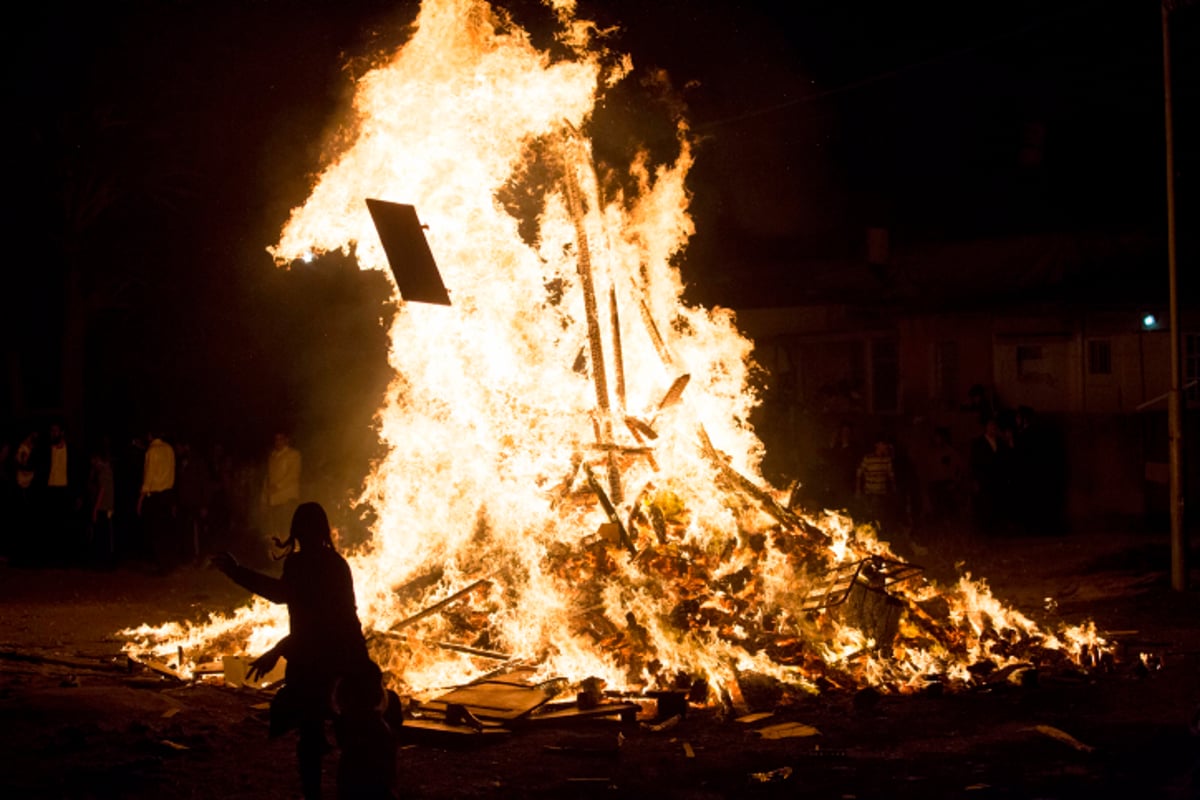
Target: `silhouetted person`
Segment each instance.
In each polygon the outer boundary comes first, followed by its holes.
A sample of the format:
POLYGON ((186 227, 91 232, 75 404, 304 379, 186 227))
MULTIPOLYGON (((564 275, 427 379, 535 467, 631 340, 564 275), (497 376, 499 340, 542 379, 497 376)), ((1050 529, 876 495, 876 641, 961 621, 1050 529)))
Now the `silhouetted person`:
POLYGON ((18 563, 30 563, 36 552, 35 526, 41 501, 40 493, 41 489, 38 473, 39 451, 39 432, 30 429, 15 448, 13 460, 14 488, 11 511, 12 531, 9 547, 11 557, 18 563))
POLYGON ((986 424, 987 420, 994 418, 997 409, 995 400, 982 384, 973 384, 968 391, 967 400, 961 410, 976 413, 980 424, 986 424))
POLYGON ((198 563, 202 551, 213 552, 208 533, 209 496, 211 485, 210 471, 202 456, 193 450, 190 442, 180 441, 176 448, 176 494, 181 551, 179 555, 186 562, 198 563))
POLYGON ((113 466, 107 440, 95 449, 91 455, 87 489, 88 536, 95 565, 105 569, 115 565, 116 555, 116 541, 114 525, 115 503, 115 483, 113 466))
POLYGON ((321 796, 321 759, 328 746, 325 734, 325 722, 332 717, 332 693, 339 680, 354 680, 363 674, 370 660, 357 613, 351 569, 333 545, 329 523, 324 509, 315 502, 299 504, 293 515, 288 540, 275 543, 286 552, 281 577, 275 578, 239 565, 232 555, 226 552, 213 558, 213 565, 243 587, 275 603, 286 603, 289 615, 289 635, 252 663, 248 674, 252 680, 273 670, 281 656, 286 659, 285 684, 271 703, 270 736, 277 736, 296 728, 299 732, 297 755, 304 797, 310 800, 321 796))
POLYGON ((1032 407, 1023 405, 1016 410, 1013 431, 1013 456, 1017 494, 1020 502, 1016 509, 1016 520, 1026 534, 1044 534, 1061 532, 1064 526, 1063 511, 1065 476, 1066 472, 1065 453, 1060 437, 1061 431, 1038 417, 1032 407))
POLYGON ((117 561, 130 556, 150 558, 149 545, 138 509, 143 482, 146 450, 148 443, 143 436, 127 438, 121 448, 115 452, 113 461, 115 490, 116 494, 114 515, 117 561))
POLYGON ((995 418, 990 418, 985 422, 983 433, 972 441, 970 455, 970 468, 972 483, 972 510, 977 532, 990 535, 1002 532, 1009 481, 1010 459, 1011 455, 1008 441, 995 418))

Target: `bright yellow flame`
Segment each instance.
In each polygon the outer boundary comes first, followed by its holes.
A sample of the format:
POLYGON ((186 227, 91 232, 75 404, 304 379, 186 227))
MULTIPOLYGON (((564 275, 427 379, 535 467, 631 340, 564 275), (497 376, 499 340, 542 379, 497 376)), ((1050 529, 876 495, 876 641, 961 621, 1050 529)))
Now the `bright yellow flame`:
MULTIPOLYGON (((391 329, 390 363, 397 374, 377 422, 387 451, 361 495, 378 516, 371 544, 351 557, 362 618, 377 656, 415 692, 463 683, 497 663, 436 646, 443 642, 506 654, 567 678, 601 677, 612 687, 660 684, 680 672, 724 685, 736 672, 755 671, 807 690, 817 674, 902 689, 931 674, 965 682, 972 660, 994 657, 992 643, 1018 637, 1052 649, 1065 647, 967 579, 945 592, 915 579, 893 588, 908 610, 890 651, 833 610, 805 607, 809 572, 892 553, 868 531, 831 512, 804 521, 828 538, 821 553, 803 552, 804 535, 730 480, 730 469, 760 486, 762 446, 746 420, 757 401, 748 381, 750 348, 729 311, 688 306, 674 261, 693 233, 686 182, 693 151, 686 122, 678 121, 676 154, 663 164, 639 152, 598 172, 586 134, 599 97, 633 68, 628 57, 612 58, 593 24, 575 18, 573 2, 552 3, 561 25, 556 58, 535 48, 526 33, 481 0, 430 0, 422 5, 410 42, 357 82, 353 143, 321 173, 305 205, 294 210, 272 253, 281 264, 316 253, 352 249, 364 270, 387 267, 364 200, 376 198, 415 205, 453 302, 450 307, 403 304, 391 329), (596 534, 608 518, 589 481, 608 494, 638 556, 596 534), (480 578, 489 581, 443 612, 396 631, 398 622, 480 578), (501 201, 505 192, 541 186, 536 220, 517 220, 501 201), (917 603, 940 591, 948 599, 949 619, 922 619, 917 603), (427 574, 441 576, 414 597, 397 589, 427 574), (678 402, 663 402, 681 376, 691 376, 678 402), (654 437, 625 422, 628 416, 653 429, 654 437), (582 352, 589 368, 574 368, 582 352)), ((221 647, 263 649, 284 632, 282 611, 260 601, 225 620, 126 631, 137 647, 163 653, 221 647)), ((1093 629, 1066 636, 1073 655, 1100 643, 1093 629)))

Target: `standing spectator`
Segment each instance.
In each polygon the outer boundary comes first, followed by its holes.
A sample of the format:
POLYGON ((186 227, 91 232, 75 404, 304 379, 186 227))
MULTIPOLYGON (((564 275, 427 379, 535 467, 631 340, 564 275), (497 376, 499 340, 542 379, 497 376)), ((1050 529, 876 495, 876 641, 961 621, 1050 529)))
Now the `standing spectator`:
POLYGON ((179 549, 175 527, 175 455, 171 446, 160 437, 157 431, 151 431, 147 437, 148 445, 144 456, 143 479, 136 512, 143 522, 143 532, 155 567, 163 574, 175 566, 179 549))
POLYGON ((287 539, 292 516, 299 502, 302 459, 299 451, 293 447, 289 435, 279 431, 274 437, 274 446, 268 457, 262 498, 266 513, 265 525, 269 548, 272 541, 277 543, 287 539))
POLYGON ((95 566, 108 569, 116 564, 116 539, 113 519, 116 507, 114 474, 108 441, 106 439, 91 455, 88 482, 88 502, 87 506, 89 517, 88 534, 95 566))
POLYGON ((194 451, 190 443, 186 441, 179 441, 175 449, 177 462, 176 494, 182 550, 181 556, 199 565, 202 550, 211 546, 207 531, 211 474, 202 457, 194 451))
POLYGON ((862 502, 862 513, 882 528, 886 529, 892 521, 892 508, 896 492, 896 481, 891 446, 885 437, 879 436, 875 439, 873 450, 861 458, 856 475, 856 490, 862 502))
POLYGON ((132 554, 150 559, 149 543, 146 538, 138 508, 143 477, 146 451, 148 443, 143 435, 129 438, 114 455, 113 464, 115 491, 114 530, 117 561, 132 554))
POLYGON ((997 411, 997 406, 994 396, 981 384, 973 384, 968 391, 967 400, 961 409, 976 414, 981 424, 985 424, 988 419, 994 418, 997 411))
POLYGON ((34 540, 34 525, 41 502, 38 474, 39 434, 37 430, 30 430, 16 447, 14 458, 14 477, 15 487, 12 512, 12 537, 10 543, 10 556, 19 563, 26 563, 32 559, 35 553, 34 540))
POLYGON ((77 504, 75 494, 75 481, 71 479, 75 466, 69 459, 70 453, 63 424, 59 422, 52 422, 48 430, 48 442, 44 504, 48 537, 41 540, 39 549, 46 560, 56 560, 56 554, 75 553, 79 552, 80 527, 76 518, 77 504))
POLYGON ((977 532, 987 535, 995 535, 1002 530, 1005 497, 1008 484, 1009 446, 995 417, 991 417, 985 422, 983 432, 971 442, 970 469, 972 484, 972 514, 977 532))

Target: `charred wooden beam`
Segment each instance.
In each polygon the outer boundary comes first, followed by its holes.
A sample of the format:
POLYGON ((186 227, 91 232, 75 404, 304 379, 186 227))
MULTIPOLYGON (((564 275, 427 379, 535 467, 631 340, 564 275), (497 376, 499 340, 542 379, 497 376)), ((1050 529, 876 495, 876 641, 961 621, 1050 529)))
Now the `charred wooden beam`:
POLYGON ((641 443, 645 439, 653 440, 657 439, 658 434, 651 425, 635 417, 630 416, 626 416, 624 420, 627 427, 635 438, 641 443))
POLYGON ((615 507, 589 468, 585 465, 584 469, 589 485, 598 498, 610 521, 618 526, 622 543, 631 554, 637 556, 637 551, 630 538, 628 533, 617 512, 615 507))
POLYGON ((620 323, 615 286, 611 286, 609 295, 610 321, 612 332, 614 367, 618 408, 623 411, 626 406, 626 391, 620 323))
POLYGON ((503 661, 511 661, 513 658, 512 654, 490 651, 447 642, 433 642, 437 647, 448 650, 482 658, 503 661))
POLYGON ((656 414, 677 404, 680 400, 684 391, 689 383, 691 378, 690 374, 684 374, 677 377, 673 382, 659 404, 656 414))
POLYGON ((634 295, 638 297, 638 306, 643 323, 656 351, 664 365, 670 367, 674 366, 675 360, 662 337, 658 327, 648 306, 644 299, 642 289, 633 282, 634 295))
POLYGON ((699 432, 702 450, 712 463, 717 466, 724 478, 734 487, 758 502, 767 513, 784 525, 803 531, 807 537, 822 545, 827 545, 832 541, 829 536, 815 527, 806 523, 797 515, 783 506, 767 492, 730 466, 728 457, 715 448, 705 429, 701 426, 699 432))
POLYGON ((432 586, 442 579, 443 574, 443 570, 440 566, 435 568, 410 580, 404 584, 396 588, 395 593, 400 600, 404 600, 432 586))
POLYGON ((490 586, 492 581, 485 579, 480 579, 461 590, 438 602, 416 614, 391 626, 389 631, 396 631, 438 612, 455 601, 469 594, 482 586, 490 586))
POLYGON ((576 264, 582 287, 585 309, 591 370, 597 403, 600 413, 601 441, 611 440, 611 408, 603 348, 602 336, 591 261, 589 241, 584 222, 585 211, 581 188, 576 177, 573 160, 564 153, 562 168, 562 183, 569 213, 576 233, 577 256, 576 264))
POLYGON ((644 446, 638 446, 634 447, 607 442, 601 442, 588 446, 592 449, 602 451, 607 453, 610 452, 622 454, 637 455, 642 455, 654 452, 652 448, 644 446))

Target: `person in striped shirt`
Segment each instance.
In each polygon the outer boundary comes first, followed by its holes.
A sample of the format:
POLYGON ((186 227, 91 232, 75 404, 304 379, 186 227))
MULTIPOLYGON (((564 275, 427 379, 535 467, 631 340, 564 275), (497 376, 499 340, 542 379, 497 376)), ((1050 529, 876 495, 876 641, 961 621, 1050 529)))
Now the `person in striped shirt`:
POLYGON ((881 436, 876 438, 873 449, 860 460, 856 476, 856 492, 862 502, 864 515, 870 520, 886 525, 890 516, 890 505, 896 491, 896 484, 891 446, 885 438, 881 436))

